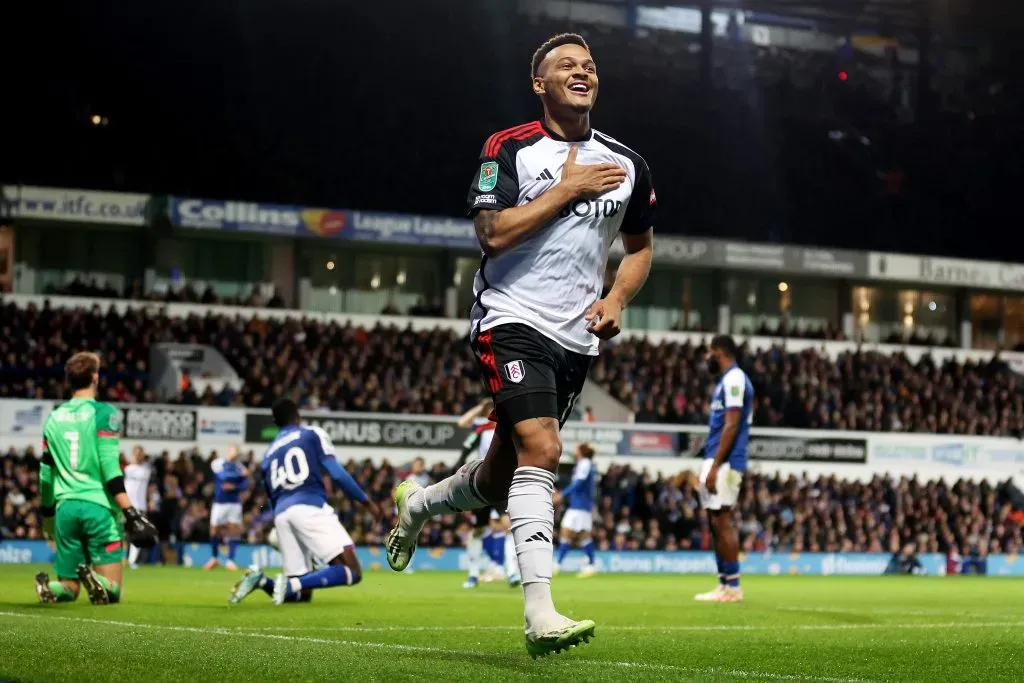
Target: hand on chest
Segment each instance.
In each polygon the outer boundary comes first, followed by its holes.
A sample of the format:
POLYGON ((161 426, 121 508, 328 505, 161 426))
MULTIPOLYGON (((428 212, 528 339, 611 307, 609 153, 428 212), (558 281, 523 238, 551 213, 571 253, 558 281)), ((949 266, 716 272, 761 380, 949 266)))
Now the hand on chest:
MULTIPOLYGON (((632 192, 634 180, 631 167, 627 160, 604 149, 584 145, 578 154, 577 164, 589 164, 614 163, 626 169, 628 177, 618 187, 597 197, 577 199, 562 209, 560 219, 572 218, 578 221, 602 221, 608 219, 621 220, 632 192)), ((521 160, 520 177, 520 201, 525 203, 554 187, 561 179, 563 168, 568 152, 568 145, 560 145, 553 149, 549 147, 544 154, 531 155, 521 160)))

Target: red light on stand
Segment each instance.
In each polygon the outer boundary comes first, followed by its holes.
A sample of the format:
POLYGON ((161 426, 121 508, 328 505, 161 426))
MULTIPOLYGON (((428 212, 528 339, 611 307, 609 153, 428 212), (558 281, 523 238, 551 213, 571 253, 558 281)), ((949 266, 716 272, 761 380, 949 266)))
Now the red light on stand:
POLYGON ((838 78, 839 80, 844 82, 848 80, 848 76, 847 72, 841 70, 838 74, 838 78))

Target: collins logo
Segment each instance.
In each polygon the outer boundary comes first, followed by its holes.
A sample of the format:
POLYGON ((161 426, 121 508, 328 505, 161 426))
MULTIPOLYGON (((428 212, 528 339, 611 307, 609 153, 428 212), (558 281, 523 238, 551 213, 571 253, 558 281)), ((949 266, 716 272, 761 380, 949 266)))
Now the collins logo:
POLYGON ((344 230, 348 222, 347 212, 321 209, 304 209, 302 213, 302 220, 308 230, 318 236, 325 237, 336 235, 344 230))
POLYGON ((516 360, 505 364, 504 368, 507 377, 511 382, 519 384, 524 379, 525 373, 524 366, 521 360, 516 360))

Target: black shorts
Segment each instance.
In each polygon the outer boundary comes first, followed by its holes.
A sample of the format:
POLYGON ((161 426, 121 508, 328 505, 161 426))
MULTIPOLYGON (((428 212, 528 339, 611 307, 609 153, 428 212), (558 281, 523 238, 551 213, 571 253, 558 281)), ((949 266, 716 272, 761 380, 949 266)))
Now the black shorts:
POLYGON ((570 351, 528 326, 520 323, 501 324, 479 333, 471 344, 482 370, 485 384, 494 399, 498 425, 507 428, 526 419, 546 417, 557 419, 561 427, 569 417, 586 381, 592 357, 570 351))

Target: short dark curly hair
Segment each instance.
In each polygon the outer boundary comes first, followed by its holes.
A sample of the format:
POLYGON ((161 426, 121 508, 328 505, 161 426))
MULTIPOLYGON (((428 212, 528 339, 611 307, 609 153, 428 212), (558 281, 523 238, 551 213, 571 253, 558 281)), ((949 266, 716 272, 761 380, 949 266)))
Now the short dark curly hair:
POLYGON ((534 53, 531 62, 531 79, 536 77, 540 65, 546 55, 552 50, 563 45, 572 44, 578 45, 590 52, 589 46, 585 40, 581 35, 573 33, 560 33, 549 38, 540 45, 534 53))

